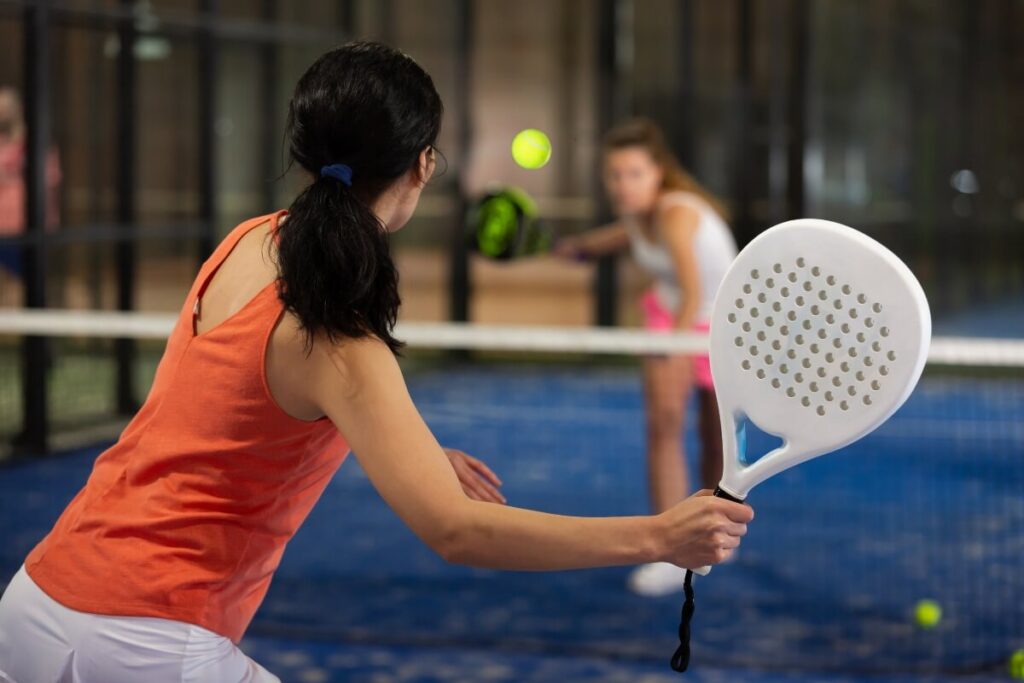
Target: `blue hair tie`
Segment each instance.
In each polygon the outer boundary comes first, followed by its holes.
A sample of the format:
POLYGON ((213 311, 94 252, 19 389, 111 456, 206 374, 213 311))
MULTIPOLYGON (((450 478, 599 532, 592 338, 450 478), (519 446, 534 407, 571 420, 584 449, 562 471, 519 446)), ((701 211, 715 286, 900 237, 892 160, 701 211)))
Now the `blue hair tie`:
POLYGON ((341 182, 347 186, 352 186, 352 169, 347 165, 340 162, 335 164, 326 165, 321 168, 321 177, 331 177, 341 182))

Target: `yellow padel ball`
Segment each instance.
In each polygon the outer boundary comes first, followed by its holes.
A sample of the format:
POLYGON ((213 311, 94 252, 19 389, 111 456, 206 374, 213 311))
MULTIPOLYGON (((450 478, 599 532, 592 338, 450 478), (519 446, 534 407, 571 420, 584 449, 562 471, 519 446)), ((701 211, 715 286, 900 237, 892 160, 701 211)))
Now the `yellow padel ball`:
POLYGON ((1024 649, 1019 649, 1012 654, 1009 660, 1009 673, 1012 678, 1020 680, 1024 680, 1024 649))
POLYGON ((940 605, 933 600, 926 599, 918 602, 915 608, 915 619, 916 623, 920 628, 927 629, 931 629, 938 625, 942 617, 942 610, 940 605))
POLYGON ((513 139, 511 151, 515 162, 522 167, 528 169, 538 169, 547 164, 551 156, 551 141, 545 133, 537 129, 530 128, 520 131, 513 139))

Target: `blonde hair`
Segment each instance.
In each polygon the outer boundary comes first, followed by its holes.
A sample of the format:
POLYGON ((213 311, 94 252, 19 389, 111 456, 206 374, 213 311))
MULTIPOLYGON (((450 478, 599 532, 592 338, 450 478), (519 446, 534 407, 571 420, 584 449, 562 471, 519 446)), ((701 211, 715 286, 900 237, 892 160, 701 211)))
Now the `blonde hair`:
POLYGON ((661 130, 653 121, 645 118, 634 118, 616 126, 604 136, 604 152, 633 147, 640 147, 646 150, 663 171, 662 189, 690 192, 698 195, 705 201, 726 221, 729 217, 729 212, 724 202, 698 182, 690 173, 685 170, 669 147, 661 130))

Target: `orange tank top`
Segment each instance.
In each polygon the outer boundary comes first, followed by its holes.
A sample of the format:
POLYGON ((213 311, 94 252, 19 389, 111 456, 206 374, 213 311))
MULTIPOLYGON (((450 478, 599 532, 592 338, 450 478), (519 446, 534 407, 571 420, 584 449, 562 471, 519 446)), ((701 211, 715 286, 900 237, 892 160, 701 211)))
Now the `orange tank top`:
POLYGON ((49 533, 24 561, 28 574, 48 595, 71 609, 95 614, 162 617, 200 625, 238 643, 262 600, 285 548, 347 454, 348 446, 330 420, 305 421, 288 416, 271 397, 265 375, 265 354, 270 335, 284 310, 272 281, 233 316, 199 336, 194 329, 199 299, 215 272, 245 233, 270 219, 273 232, 284 211, 245 222, 233 230, 201 268, 169 338, 148 397, 116 443, 100 455, 84 488, 75 496, 49 533))

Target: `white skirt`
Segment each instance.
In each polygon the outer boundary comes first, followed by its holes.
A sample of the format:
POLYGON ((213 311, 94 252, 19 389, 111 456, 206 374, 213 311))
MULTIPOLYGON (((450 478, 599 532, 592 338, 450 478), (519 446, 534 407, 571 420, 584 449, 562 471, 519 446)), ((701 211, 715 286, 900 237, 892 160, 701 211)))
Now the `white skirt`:
POLYGON ((71 610, 52 599, 35 584, 22 567, 13 578, 0 600, 0 683, 235 683, 280 683, 280 679, 250 659, 227 638, 195 625, 161 618, 98 615, 71 610))

